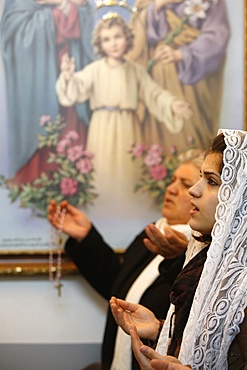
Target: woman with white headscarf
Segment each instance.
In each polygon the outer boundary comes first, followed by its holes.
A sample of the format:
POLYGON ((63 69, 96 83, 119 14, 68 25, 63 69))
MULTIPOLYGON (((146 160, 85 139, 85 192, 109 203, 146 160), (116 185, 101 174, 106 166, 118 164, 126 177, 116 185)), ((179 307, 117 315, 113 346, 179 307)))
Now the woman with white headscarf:
POLYGON ((112 311, 116 320, 127 333, 131 333, 134 352, 142 370, 155 369, 176 369, 175 364, 167 365, 167 360, 177 361, 177 369, 182 369, 180 364, 187 365, 193 369, 204 370, 247 369, 247 348, 246 344, 247 328, 246 317, 247 295, 247 269, 246 265, 247 253, 247 133, 243 131, 231 130, 221 130, 206 155, 201 170, 201 179, 190 190, 192 203, 190 227, 200 233, 195 242, 192 238, 184 267, 174 283, 170 297, 172 303, 160 335, 155 352, 149 347, 143 346, 138 336, 155 340, 159 329, 159 321, 153 316, 151 312, 140 306, 112 298, 111 303, 112 311), (169 355, 174 357, 163 357, 169 355))

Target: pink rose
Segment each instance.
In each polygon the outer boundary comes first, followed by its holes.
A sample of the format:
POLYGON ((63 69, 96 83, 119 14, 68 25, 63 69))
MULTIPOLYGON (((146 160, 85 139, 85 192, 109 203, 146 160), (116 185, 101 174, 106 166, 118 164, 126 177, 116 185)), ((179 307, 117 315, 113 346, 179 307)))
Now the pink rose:
POLYGON ((141 157, 143 153, 147 150, 147 146, 145 144, 141 144, 136 146, 133 148, 133 155, 136 157, 141 157))
POLYGON ((150 147, 149 151, 150 155, 151 153, 155 153, 159 155, 161 155, 163 153, 163 149, 162 145, 158 144, 152 144, 150 147))
POLYGON ((171 145, 173 146, 170 146, 169 151, 171 154, 176 154, 177 153, 177 149, 175 145, 171 145))
POLYGON ((91 159, 95 156, 94 155, 92 152, 85 150, 83 152, 83 157, 90 159, 91 159))
POLYGON ((75 146, 68 148, 67 153, 67 157, 70 161, 74 162, 80 158, 82 157, 83 153, 83 146, 81 145, 75 145, 75 146))
POLYGON ((67 195, 72 196, 77 193, 78 186, 78 182, 75 180, 71 178, 62 178, 61 182, 60 183, 60 188, 61 192, 63 195, 67 195))
POLYGON ((152 179, 157 180, 157 181, 162 180, 166 177, 168 172, 166 167, 162 165, 157 165, 151 168, 150 169, 150 175, 152 179))
POLYGON ((66 150, 66 149, 70 144, 70 142, 66 139, 64 138, 60 140, 57 145, 56 149, 57 153, 62 154, 64 154, 66 150))
POLYGON ((149 167, 157 165, 161 163, 162 159, 162 158, 159 154, 155 152, 152 152, 148 154, 147 155, 144 160, 145 165, 149 167))
POLYGON ((40 118, 39 124, 41 125, 39 126, 45 126, 47 122, 51 120, 51 116, 49 115, 42 115, 40 118))
POLYGON ((76 131, 72 130, 71 130, 67 132, 64 137, 66 137, 64 138, 71 141, 75 141, 79 139, 79 135, 76 131))
POLYGON ((93 166, 91 160, 87 158, 83 159, 81 159, 76 163, 76 167, 81 173, 86 174, 90 172, 93 168, 93 166))

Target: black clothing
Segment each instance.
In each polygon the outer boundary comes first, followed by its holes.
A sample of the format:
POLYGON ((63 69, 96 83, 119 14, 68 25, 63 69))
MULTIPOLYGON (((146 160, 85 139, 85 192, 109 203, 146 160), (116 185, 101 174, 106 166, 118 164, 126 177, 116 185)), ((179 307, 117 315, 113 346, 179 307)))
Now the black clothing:
POLYGON ((195 293, 207 256, 207 252, 209 247, 205 247, 192 259, 185 266, 178 275, 171 289, 170 297, 170 301, 175 307, 175 319, 174 330, 171 342, 167 352, 167 355, 178 357, 181 345, 184 329, 187 323, 195 293))
MULTIPOLYGON (((147 237, 145 231, 141 232, 134 240, 127 249, 124 255, 122 263, 118 255, 103 239, 96 229, 93 226, 86 238, 80 243, 71 238, 67 242, 65 248, 66 252, 76 264, 80 272, 88 281, 104 298, 108 300, 113 296, 124 299, 134 281, 155 256, 147 249, 143 243, 143 239, 147 237)), ((159 270, 161 275, 153 282, 143 295, 139 303, 147 307, 155 314, 157 318, 165 318, 170 304, 169 297, 170 289, 174 280, 181 269, 184 261, 184 254, 179 257, 172 260, 165 260, 161 262, 159 270)), ((115 341, 117 330, 117 325, 109 308, 108 312, 102 348, 102 370, 109 370, 111 365, 114 352, 115 341)), ((132 355, 132 370, 140 369, 138 363, 132 355)))

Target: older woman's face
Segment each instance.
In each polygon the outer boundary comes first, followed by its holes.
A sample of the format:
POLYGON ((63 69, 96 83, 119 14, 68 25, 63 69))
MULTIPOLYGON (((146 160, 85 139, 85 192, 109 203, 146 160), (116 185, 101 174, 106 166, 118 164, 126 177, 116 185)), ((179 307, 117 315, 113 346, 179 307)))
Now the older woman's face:
POLYGON ((201 177, 199 181, 193 186, 189 190, 189 194, 193 197, 191 202, 192 206, 190 213, 191 218, 189 222, 192 229, 198 231, 203 234, 210 235, 215 221, 215 215, 216 207, 218 203, 218 194, 219 188, 221 184, 221 177, 219 172, 220 164, 222 160, 222 155, 217 153, 213 153, 208 155, 205 159, 201 168, 201 177))
POLYGON ((162 214, 167 220, 170 225, 179 224, 185 224, 189 222, 190 216, 189 212, 191 208, 191 197, 188 192, 189 188, 197 182, 200 178, 199 169, 191 163, 184 163, 177 168, 173 175, 172 182, 167 188, 165 193, 162 214))

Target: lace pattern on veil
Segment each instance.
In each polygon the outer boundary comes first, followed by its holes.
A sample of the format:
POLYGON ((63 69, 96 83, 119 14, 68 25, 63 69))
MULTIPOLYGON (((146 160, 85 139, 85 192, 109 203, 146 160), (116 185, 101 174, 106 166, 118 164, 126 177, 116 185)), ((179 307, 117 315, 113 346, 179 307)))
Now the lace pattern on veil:
POLYGON ((193 369, 202 370, 224 370, 228 368, 227 361, 227 354, 231 343, 239 331, 239 326, 244 319, 244 310, 247 305, 247 269, 246 265, 247 255, 247 133, 239 130, 218 130, 224 134, 226 146, 223 156, 224 165, 221 177, 222 181, 219 191, 219 203, 216 209, 215 224, 212 233, 212 242, 208 252, 207 258, 194 299, 190 314, 184 333, 179 359, 185 364, 191 364, 193 369))

